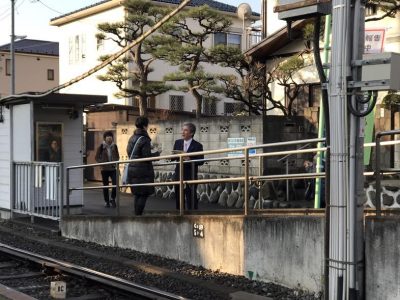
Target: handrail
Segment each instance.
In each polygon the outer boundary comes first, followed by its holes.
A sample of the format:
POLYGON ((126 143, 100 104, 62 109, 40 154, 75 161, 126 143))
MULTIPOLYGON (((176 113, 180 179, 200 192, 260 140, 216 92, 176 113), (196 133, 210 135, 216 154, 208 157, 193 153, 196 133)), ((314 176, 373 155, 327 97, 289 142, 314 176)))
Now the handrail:
MULTIPOLYGON (((305 140, 273 143, 251 146, 247 146, 235 148, 229 148, 214 150, 208 150, 200 152, 187 153, 168 155, 163 156, 111 162, 90 164, 86 165, 72 166, 66 168, 66 173, 67 197, 66 201, 67 209, 67 214, 69 214, 69 196, 72 191, 77 190, 90 190, 106 188, 117 188, 117 206, 119 210, 119 189, 123 187, 156 186, 180 185, 180 192, 185 184, 194 184, 226 182, 243 182, 245 186, 249 187, 249 182, 256 182, 280 180, 318 178, 325 177, 325 173, 304 173, 281 175, 268 175, 250 176, 248 171, 250 158, 259 158, 260 162, 265 157, 279 156, 284 154, 288 155, 326 151, 327 147, 303 149, 290 150, 260 153, 249 155, 249 150, 271 147, 289 145, 295 145, 313 142, 324 141, 324 139, 309 139, 305 140), (119 165, 134 162, 158 161, 163 159, 174 159, 175 161, 159 164, 154 164, 154 166, 162 166, 179 164, 182 172, 184 163, 192 163, 210 161, 214 161, 238 159, 244 159, 244 166, 247 170, 244 176, 229 178, 208 179, 184 180, 180 177, 178 181, 159 182, 138 184, 120 184, 118 179, 116 185, 89 187, 75 187, 71 188, 69 185, 69 174, 71 170, 76 169, 109 165, 115 165, 118 172, 119 170, 119 165), (187 161, 183 161, 183 157, 188 156, 194 156, 214 154, 236 151, 244 150, 244 155, 235 156, 217 157, 193 160, 187 161)), ((244 214, 248 215, 248 193, 244 193, 244 197, 245 207, 244 214)), ((381 142, 378 147, 388 145, 400 144, 400 141, 381 142)), ((372 143, 368 143, 363 147, 376 147, 377 145, 372 143)), ((180 214, 183 215, 183 203, 181 198, 180 214)), ((375 172, 365 172, 364 175, 369 176, 376 174, 375 172)))
POLYGON ((376 184, 375 204, 376 210, 376 215, 379 216, 381 215, 381 176, 382 170, 381 172, 380 151, 380 146, 381 144, 380 139, 384 136, 391 136, 400 134, 400 130, 392 130, 388 131, 378 132, 376 135, 376 143, 375 160, 376 168, 375 166, 376 184))
MULTIPOLYGON (((294 153, 292 154, 288 154, 281 158, 276 161, 279 162, 280 162, 287 159, 289 157, 293 155, 294 153)), ((312 143, 306 143, 308 144, 301 146, 303 147, 301 147, 296 150, 301 150, 306 148, 312 143)))

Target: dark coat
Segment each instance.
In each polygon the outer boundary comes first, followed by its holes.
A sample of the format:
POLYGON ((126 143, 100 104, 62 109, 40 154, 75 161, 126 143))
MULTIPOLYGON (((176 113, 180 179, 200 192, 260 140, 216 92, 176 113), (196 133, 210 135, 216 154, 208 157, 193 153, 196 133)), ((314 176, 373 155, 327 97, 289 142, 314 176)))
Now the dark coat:
MULTIPOLYGON (((95 157, 96 162, 100 163, 114 161, 119 161, 120 158, 118 148, 116 144, 111 144, 111 159, 110 161, 108 155, 106 147, 103 142, 97 149, 95 157)), ((101 167, 102 171, 103 170, 111 171, 116 169, 114 164, 109 164, 111 165, 106 165, 101 167)))
MULTIPOLYGON (((150 157, 159 156, 159 152, 152 154, 151 151, 151 140, 146 131, 142 129, 137 129, 128 141, 127 150, 128 157, 133 159, 150 157), (138 141, 138 143, 135 148, 136 141, 138 141), (142 138, 139 140, 140 136, 142 138), (131 153, 134 149, 135 151, 131 153)), ((151 161, 147 161, 145 162, 133 162, 129 164, 128 175, 128 183, 132 184, 149 183, 154 183, 154 170, 153 165, 151 161)), ((133 187, 133 194, 138 195, 150 195, 154 193, 155 189, 153 186, 143 186, 139 187, 133 187)))
MULTIPOLYGON (((205 162, 195 162, 193 163, 184 163, 184 167, 183 178, 185 180, 197 179, 198 170, 198 166, 205 164, 203 163, 205 162), (191 168, 193 167, 194 169, 191 168)), ((203 145, 195 140, 193 139, 187 151, 187 153, 192 152, 199 152, 203 151, 203 145)), ((176 140, 174 146, 173 150, 176 150, 183 151, 184 145, 184 140, 182 139, 178 139, 180 140, 176 140)), ((179 164, 177 164, 175 168, 174 180, 179 180, 179 164)), ((196 156, 193 156, 189 157, 191 161, 192 160, 204 159, 204 155, 200 155, 196 156)))

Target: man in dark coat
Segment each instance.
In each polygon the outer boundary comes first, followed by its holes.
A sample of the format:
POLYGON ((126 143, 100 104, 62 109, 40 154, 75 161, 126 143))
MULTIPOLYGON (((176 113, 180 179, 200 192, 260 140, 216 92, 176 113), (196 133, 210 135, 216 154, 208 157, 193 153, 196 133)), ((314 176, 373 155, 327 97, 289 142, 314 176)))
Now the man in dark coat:
MULTIPOLYGON (((203 145, 195 140, 193 138, 196 131, 195 125, 191 123, 185 123, 182 128, 182 139, 176 140, 174 146, 173 150, 177 153, 186 152, 184 153, 203 152, 203 145)), ((198 178, 198 166, 205 164, 201 161, 190 162, 190 160, 199 160, 204 159, 204 155, 199 155, 195 156, 184 156, 183 180, 194 180, 198 178)), ((186 209, 198 209, 197 185, 192 185, 184 187, 184 205, 186 209)), ((179 185, 175 185, 175 189, 176 209, 180 209, 179 185)), ((179 164, 177 164, 175 169, 174 180, 178 182, 180 177, 179 168, 179 164)))

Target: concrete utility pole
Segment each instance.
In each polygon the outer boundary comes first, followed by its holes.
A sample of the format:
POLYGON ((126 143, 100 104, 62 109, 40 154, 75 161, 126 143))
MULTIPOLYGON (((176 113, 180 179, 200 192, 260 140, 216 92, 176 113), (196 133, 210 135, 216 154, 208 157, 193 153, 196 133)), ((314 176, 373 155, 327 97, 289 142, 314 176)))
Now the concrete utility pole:
POLYGON ((332 55, 329 86, 329 92, 331 147, 331 181, 330 198, 331 202, 330 215, 330 237, 329 266, 329 299, 361 299, 363 295, 363 236, 362 232, 363 200, 363 147, 364 137, 363 133, 364 119, 362 115, 356 115, 348 109, 349 100, 354 108, 359 109, 356 97, 360 97, 360 89, 350 89, 349 81, 361 81, 360 71, 354 66, 353 62, 362 58, 364 47, 364 39, 365 5, 363 0, 332 0, 332 55))
POLYGON ((14 12, 15 4, 15 0, 11 0, 11 41, 10 46, 11 66, 11 89, 10 93, 11 95, 15 95, 15 52, 14 48, 15 34, 15 24, 14 17, 15 13, 14 12))

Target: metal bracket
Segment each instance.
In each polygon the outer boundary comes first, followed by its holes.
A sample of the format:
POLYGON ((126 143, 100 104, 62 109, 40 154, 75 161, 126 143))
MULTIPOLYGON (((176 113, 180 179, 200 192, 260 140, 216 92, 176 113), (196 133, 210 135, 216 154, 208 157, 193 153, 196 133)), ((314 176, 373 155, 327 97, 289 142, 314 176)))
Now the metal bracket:
POLYGON ((381 58, 379 59, 370 59, 364 60, 366 59, 360 60, 354 60, 351 62, 351 66, 354 67, 362 66, 367 65, 374 65, 383 64, 387 64, 391 63, 391 59, 389 58, 381 58))
POLYGON ((370 87, 377 87, 389 85, 390 81, 389 79, 383 79, 385 80, 381 80, 363 81, 350 81, 348 82, 348 86, 351 88, 370 87))

